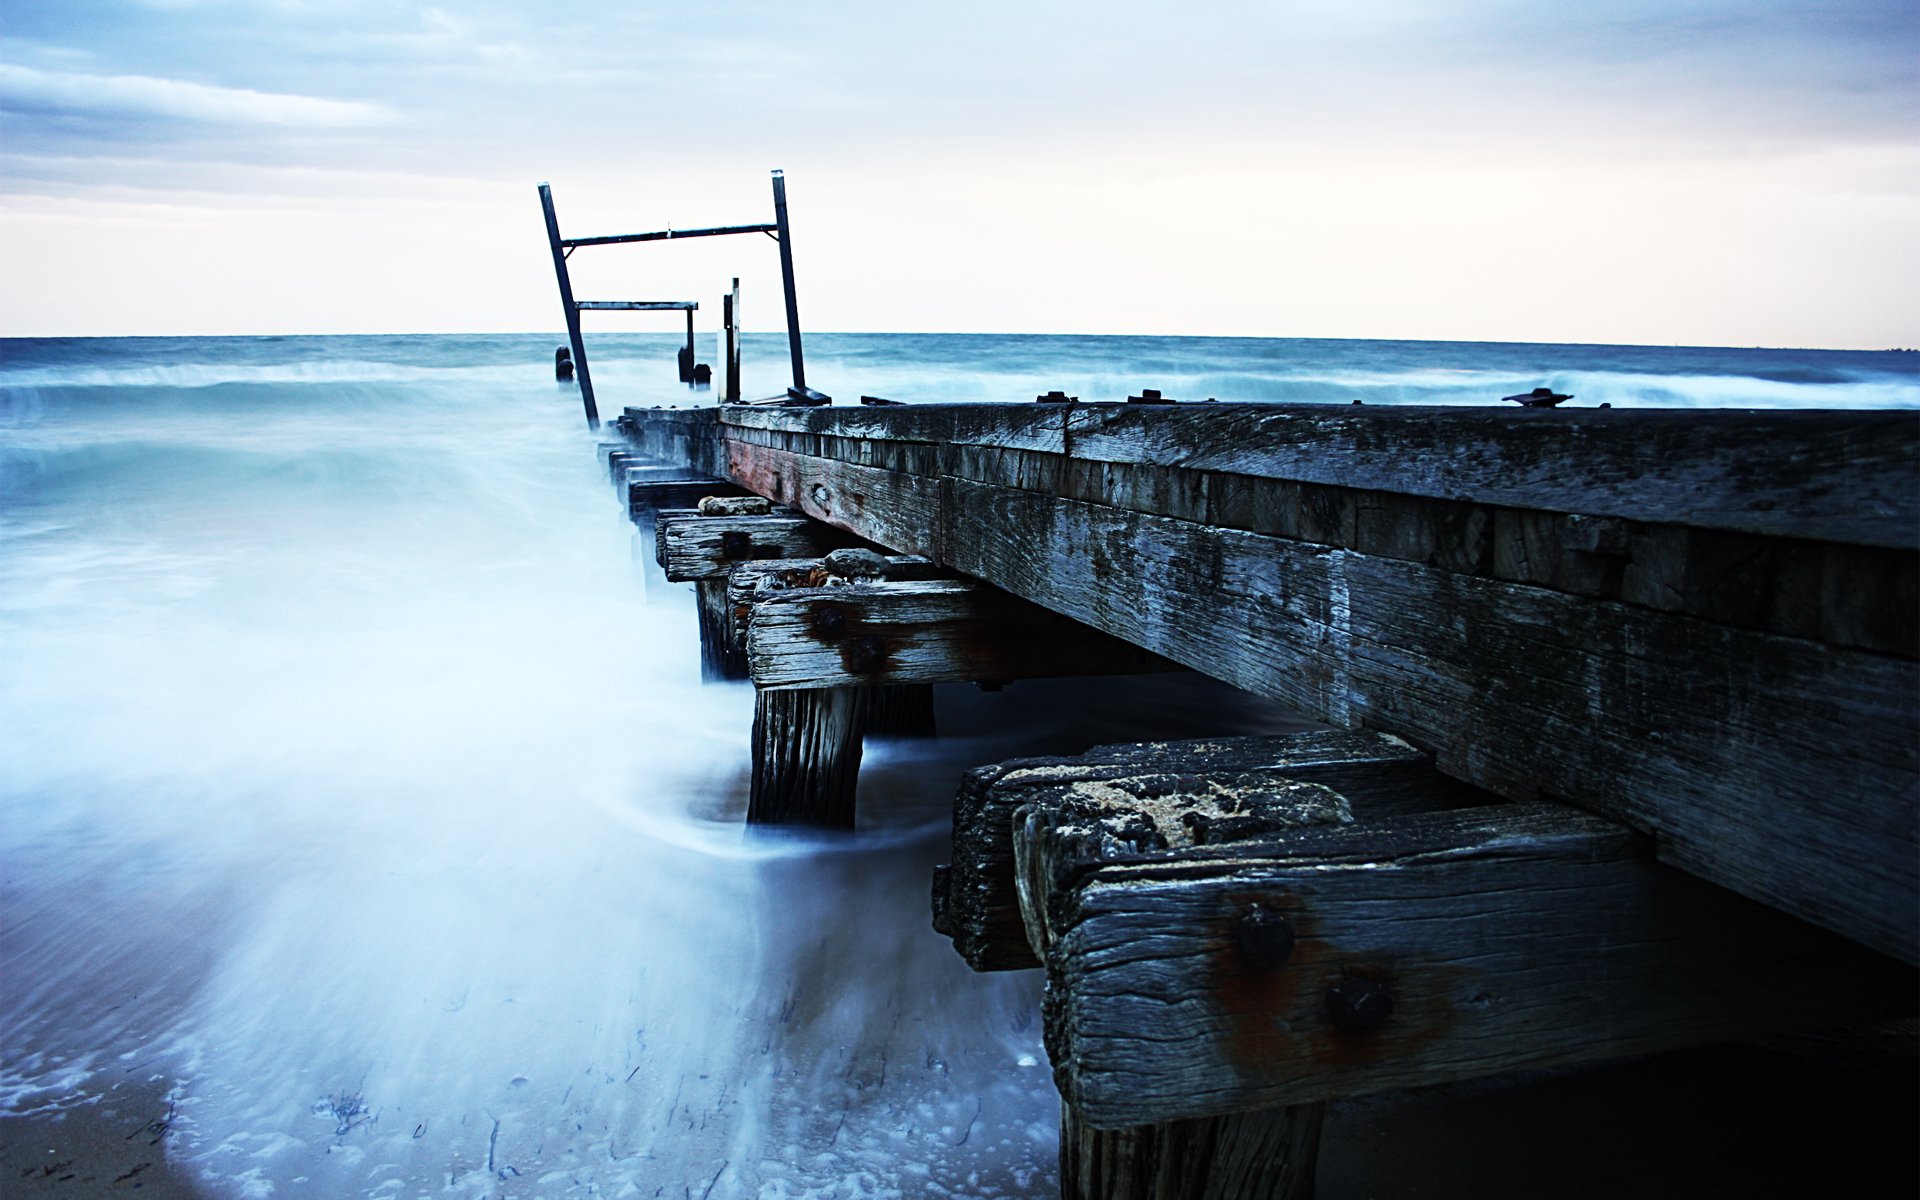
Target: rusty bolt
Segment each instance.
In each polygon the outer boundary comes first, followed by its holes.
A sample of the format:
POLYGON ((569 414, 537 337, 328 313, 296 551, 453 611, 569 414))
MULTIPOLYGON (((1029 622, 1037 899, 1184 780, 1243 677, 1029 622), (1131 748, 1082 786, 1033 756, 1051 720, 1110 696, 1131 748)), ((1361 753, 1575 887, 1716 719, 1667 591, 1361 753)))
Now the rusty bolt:
POLYGON ((815 635, 825 639, 835 639, 845 632, 848 622, 848 614, 842 606, 835 604, 819 604, 812 607, 810 615, 810 623, 815 635))
POLYGON ((886 649, 878 638, 868 635, 854 639, 843 652, 843 662, 852 673, 867 674, 881 669, 885 664, 887 657, 886 649))
POLYGON ((1272 970, 1284 964, 1292 955, 1296 941, 1294 929, 1281 913, 1260 903, 1247 906, 1236 922, 1233 935, 1236 947, 1247 964, 1257 970, 1272 970))
POLYGON ((1329 1019, 1336 1028, 1345 1032, 1356 1033, 1371 1030, 1383 1023, 1393 1010, 1392 994, 1385 983, 1360 975, 1347 975, 1326 990, 1325 997, 1329 1019))

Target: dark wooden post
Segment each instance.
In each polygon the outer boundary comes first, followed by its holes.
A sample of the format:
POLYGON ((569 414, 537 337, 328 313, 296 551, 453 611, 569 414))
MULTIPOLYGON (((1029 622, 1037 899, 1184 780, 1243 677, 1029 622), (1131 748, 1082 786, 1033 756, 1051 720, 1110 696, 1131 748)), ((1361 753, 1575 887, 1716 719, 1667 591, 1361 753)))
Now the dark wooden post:
POLYGON ((695 581, 703 682, 736 681, 750 678, 745 649, 735 648, 731 636, 730 604, 728 595, 729 581, 727 575, 695 581))
POLYGON ((936 736, 936 725, 932 684, 901 684, 871 688, 870 713, 867 728, 868 736, 882 738, 924 738, 936 736))
POLYGON ((753 769, 747 821, 751 824, 800 824, 851 829, 854 823, 855 793, 870 689, 855 687, 811 689, 762 689, 757 692, 753 731, 753 769))
POLYGON ((1325 1107, 1324 1102, 1112 1130, 1093 1129, 1078 1119, 1071 1105, 1063 1100, 1060 1163, 1062 1200, 1311 1200, 1315 1193, 1315 1173, 1325 1107))
POLYGON ((600 423, 579 321, 578 309, 572 292, 565 248, 562 244, 549 184, 543 181, 538 187, 571 347, 575 370, 581 391, 585 415, 590 428, 598 430, 600 423))
POLYGON ((773 170, 772 183, 792 367, 792 387, 798 391, 804 391, 806 387, 791 250, 790 230, 787 213, 784 177, 783 170, 773 170))

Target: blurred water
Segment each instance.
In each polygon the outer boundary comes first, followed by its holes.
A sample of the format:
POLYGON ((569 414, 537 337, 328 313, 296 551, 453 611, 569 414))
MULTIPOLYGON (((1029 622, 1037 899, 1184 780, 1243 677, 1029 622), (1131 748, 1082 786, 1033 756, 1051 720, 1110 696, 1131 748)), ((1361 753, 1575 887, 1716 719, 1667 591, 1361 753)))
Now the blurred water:
MULTIPOLYGON (((744 834, 750 688, 700 685, 689 595, 644 583, 570 392, 550 379, 552 337, 40 340, 0 342, 0 1116, 84 1111, 119 1080, 152 1084, 176 1107, 166 1153, 211 1195, 499 1195, 1042 1196, 1053 1190, 1055 1115, 1030 978, 975 977, 926 925, 927 866, 941 857, 948 799, 961 766, 1151 733, 1261 728, 1278 718, 1192 686, 1015 687, 1001 698, 944 690, 940 742, 871 749, 855 838, 744 834)), ((830 392, 916 399, 1023 399, 1055 387, 1096 400, 1155 385, 1180 398, 1476 403, 1541 384, 1614 403, 1860 406, 1916 402, 1914 355, 1223 340, 822 335, 810 340, 810 378, 830 392)), ((602 407, 688 399, 667 382, 674 337, 626 335, 593 342, 602 407)), ((747 365, 775 391, 784 345, 756 334, 747 365)))

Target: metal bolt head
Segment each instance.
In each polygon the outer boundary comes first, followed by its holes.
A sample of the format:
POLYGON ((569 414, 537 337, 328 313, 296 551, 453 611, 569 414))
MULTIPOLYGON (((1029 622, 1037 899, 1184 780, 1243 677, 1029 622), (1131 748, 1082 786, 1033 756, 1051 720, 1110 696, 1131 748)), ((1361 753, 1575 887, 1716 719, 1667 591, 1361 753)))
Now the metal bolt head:
POLYGON ((836 604, 820 604, 813 607, 810 614, 810 623, 816 635, 828 639, 835 638, 844 633, 848 624, 848 614, 844 608, 836 604))
POLYGON ((1236 921, 1233 934, 1236 947, 1244 961, 1255 970, 1272 970, 1282 965, 1290 958, 1296 943, 1294 930, 1284 916, 1272 908, 1259 904, 1254 904, 1247 907, 1236 921))
POLYGON ((1351 1033, 1365 1032, 1381 1025, 1391 1013, 1393 1006, 1392 994, 1386 984, 1364 976, 1349 974, 1326 990, 1325 999, 1329 1019, 1336 1029, 1351 1033))
POLYGON ((842 653, 844 665, 854 674, 869 674, 879 670, 887 664, 887 650, 879 639, 870 635, 854 638, 842 653))

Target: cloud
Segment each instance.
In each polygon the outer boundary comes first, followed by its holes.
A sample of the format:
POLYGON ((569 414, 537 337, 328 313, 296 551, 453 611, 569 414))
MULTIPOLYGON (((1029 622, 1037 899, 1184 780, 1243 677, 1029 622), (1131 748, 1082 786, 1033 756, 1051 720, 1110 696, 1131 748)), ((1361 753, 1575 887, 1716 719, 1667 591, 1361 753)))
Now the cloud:
POLYGON ((22 113, 163 118, 215 124, 320 129, 355 128, 393 123, 393 110, 377 104, 218 86, 139 75, 101 75, 51 71, 0 63, 0 109, 22 113))

